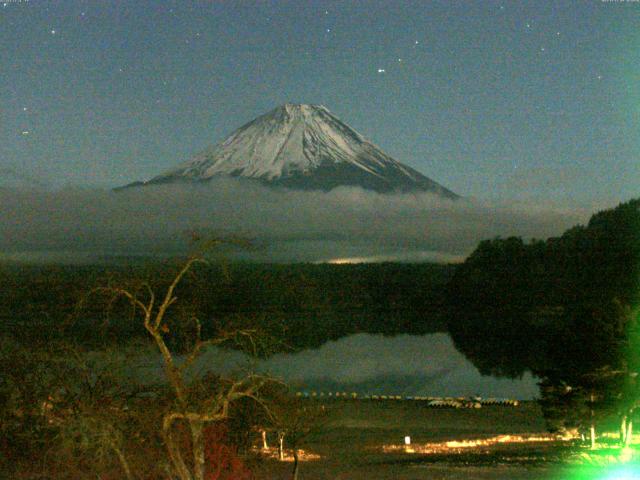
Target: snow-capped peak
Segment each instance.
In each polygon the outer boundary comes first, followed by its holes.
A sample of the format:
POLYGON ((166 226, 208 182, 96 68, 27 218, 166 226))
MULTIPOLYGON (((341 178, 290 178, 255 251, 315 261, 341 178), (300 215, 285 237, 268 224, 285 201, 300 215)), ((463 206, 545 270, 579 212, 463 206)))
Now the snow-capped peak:
POLYGON ((380 191, 403 190, 435 190, 451 198, 455 195, 411 168, 402 164, 391 158, 353 129, 341 121, 322 105, 286 103, 242 126, 220 143, 196 155, 186 163, 154 178, 149 183, 164 183, 176 180, 207 180, 216 176, 225 175, 250 178, 294 188, 314 188, 328 190, 340 185, 356 185, 380 191))

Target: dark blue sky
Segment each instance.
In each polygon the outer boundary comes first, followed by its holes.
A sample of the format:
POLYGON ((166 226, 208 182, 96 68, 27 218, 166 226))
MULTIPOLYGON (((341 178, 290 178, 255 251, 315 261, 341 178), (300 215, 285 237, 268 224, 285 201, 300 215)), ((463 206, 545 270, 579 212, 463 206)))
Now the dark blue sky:
POLYGON ((492 200, 552 200, 569 205, 584 203, 606 204, 638 196, 640 173, 640 2, 576 1, 565 2, 289 1, 269 2, 109 1, 8 1, 0 7, 1 48, 0 53, 0 170, 32 177, 56 187, 64 184, 114 186, 155 175, 219 140, 242 124, 284 102, 321 103, 390 154, 460 194, 492 200))

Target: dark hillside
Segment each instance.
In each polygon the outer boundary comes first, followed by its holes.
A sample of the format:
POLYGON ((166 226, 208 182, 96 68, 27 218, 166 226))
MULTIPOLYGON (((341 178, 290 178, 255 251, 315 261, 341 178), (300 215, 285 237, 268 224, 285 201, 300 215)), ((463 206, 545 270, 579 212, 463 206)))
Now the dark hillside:
MULTIPOLYGON (((316 347, 328 340, 358 332, 393 334, 445 331, 443 311, 444 287, 455 267, 435 264, 402 264, 386 263, 352 265, 308 264, 279 265, 273 264, 231 264, 224 267, 217 265, 199 267, 180 287, 178 294, 182 300, 173 315, 195 315, 202 320, 205 332, 213 333, 217 325, 248 320, 268 328, 276 324, 284 330, 284 343, 294 348, 316 347)), ((168 281, 177 266, 169 264, 148 264, 131 266, 5 266, 0 269, 3 287, 0 293, 0 318, 4 332, 31 339, 64 333, 87 343, 107 340, 117 342, 137 336, 146 338, 139 322, 132 321, 130 306, 123 302, 108 305, 90 296, 79 310, 78 303, 94 287, 109 285, 132 285, 144 279, 159 287, 168 281)))

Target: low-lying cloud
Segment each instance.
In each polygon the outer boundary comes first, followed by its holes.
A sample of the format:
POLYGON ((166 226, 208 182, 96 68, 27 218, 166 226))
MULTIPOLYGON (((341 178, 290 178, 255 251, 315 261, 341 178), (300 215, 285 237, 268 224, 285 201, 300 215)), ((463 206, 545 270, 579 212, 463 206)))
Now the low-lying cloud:
POLYGON ((547 205, 520 204, 498 205, 467 199, 452 201, 430 194, 382 194, 349 187, 339 188, 330 192, 275 190, 256 183, 233 179, 221 179, 198 185, 189 184, 150 186, 114 192, 109 190, 70 188, 54 191, 2 188, 0 192, 0 250, 5 258, 25 259, 83 260, 99 255, 164 255, 184 252, 189 247, 190 231, 205 235, 232 236, 253 239, 260 248, 245 255, 258 259, 275 261, 462 260, 482 239, 510 235, 540 238, 557 235, 570 226, 585 221, 592 212, 547 205))

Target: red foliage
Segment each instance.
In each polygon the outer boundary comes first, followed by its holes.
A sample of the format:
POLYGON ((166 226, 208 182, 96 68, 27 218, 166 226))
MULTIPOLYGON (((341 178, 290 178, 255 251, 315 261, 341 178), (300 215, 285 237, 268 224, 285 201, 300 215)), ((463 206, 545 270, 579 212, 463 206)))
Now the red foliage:
MULTIPOLYGON (((222 423, 208 425, 204 428, 203 432, 205 452, 205 476, 206 480, 252 480, 253 477, 251 472, 244 464, 238 455, 236 447, 228 443, 227 432, 227 426, 222 423)), ((186 424, 180 424, 175 427, 180 439, 180 447, 183 452, 191 452, 192 445, 186 424)))
POLYGON ((239 457, 235 446, 227 444, 227 428, 224 424, 208 425, 204 430, 205 447, 206 475, 206 480, 252 480, 252 474, 239 457))

